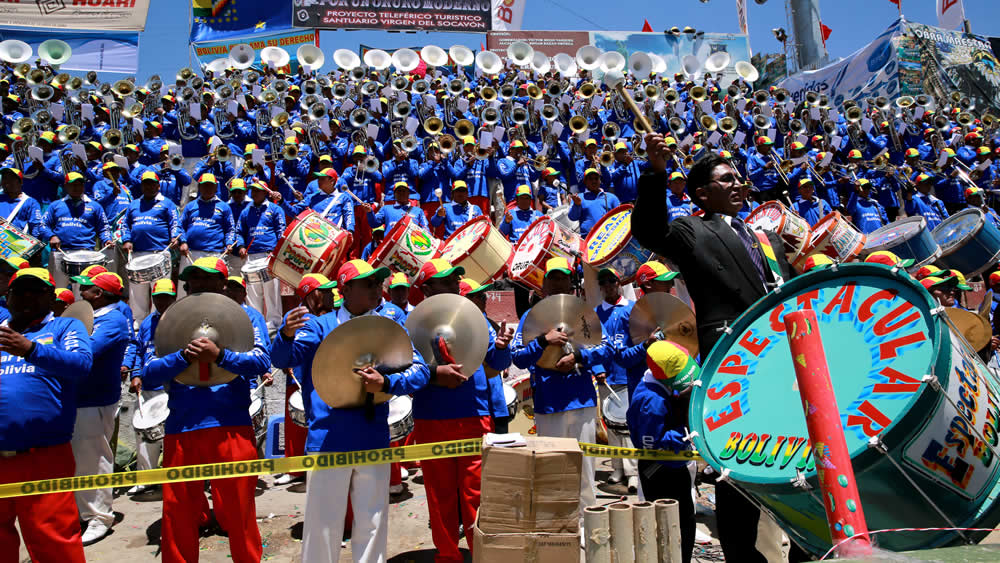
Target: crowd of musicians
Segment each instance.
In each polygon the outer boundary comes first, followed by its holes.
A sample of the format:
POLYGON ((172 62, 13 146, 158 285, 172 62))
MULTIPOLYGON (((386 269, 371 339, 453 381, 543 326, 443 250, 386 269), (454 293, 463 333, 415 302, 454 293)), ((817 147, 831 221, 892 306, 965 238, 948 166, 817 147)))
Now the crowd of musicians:
MULTIPOLYGON (((405 215, 443 240, 475 216, 488 215, 513 244, 541 214, 562 215, 585 236, 610 209, 636 201, 643 183, 656 179, 667 223, 706 211, 707 200, 695 199, 687 180, 700 161, 729 164, 744 218, 763 201, 782 200, 811 224, 838 209, 862 232, 871 232, 902 216, 924 216, 929 229, 966 206, 979 208, 1000 225, 988 202, 1000 176, 998 122, 962 96, 853 100, 838 107, 814 92, 797 101, 783 90, 755 91, 741 79, 724 88, 716 75, 629 75, 626 87, 657 134, 645 137, 621 97, 593 76, 594 65, 540 69, 514 59, 476 66, 443 66, 409 73, 361 66, 311 74, 229 67, 201 77, 185 68, 171 85, 158 79, 102 84, 34 65, 5 65, 0 82, 2 117, 0 218, 6 231, 38 240, 42 248, 25 259, 14 254, 0 262, 0 351, 0 483, 113 472, 115 459, 109 444, 124 383, 146 400, 168 393, 170 410, 161 444, 137 440, 138 469, 184 465, 253 459, 259 455, 248 411, 250 388, 270 383, 273 368, 294 372, 304 399, 308 428, 286 424, 286 455, 388 448, 387 405, 378 406, 374 419, 360 409, 332 409, 315 395, 311 370, 318 345, 337 325, 370 313, 405 322, 411 285, 426 296, 448 293, 466 296, 485 312, 487 287, 465 278, 463 268, 438 259, 425 263, 415 280, 364 261, 405 215), (257 283, 240 276, 248 263, 268 257, 292 219, 309 208, 354 235, 354 245, 333 279, 307 274, 283 301, 279 280, 257 283), (239 354, 200 337, 179 352, 159 357, 153 343, 160 316, 185 295, 204 292, 227 294, 244 308, 254 327, 254 349, 239 354), (212 362, 240 376, 224 386, 191 387, 170 381, 193 362, 212 362), (131 281, 125 271, 140 258, 161 255, 168 264, 164 276, 131 281), (94 309, 93 333, 60 312, 79 299, 94 309), (105 258, 76 272, 66 266, 76 252, 98 250, 105 258)), ((567 336, 556 330, 525 343, 520 327, 491 326, 486 366, 500 372, 512 366, 530 371, 537 434, 595 441, 595 405, 613 391, 631 398, 628 420, 636 447, 685 449, 684 411, 670 382, 690 379, 697 367, 685 349, 655 338, 633 343, 628 328, 633 295, 672 291, 677 273, 658 261, 642 265, 633 286, 622 286, 620 273, 609 267, 598 274, 605 339, 600 346, 567 354, 550 370, 537 365, 545 347, 565 345, 567 336)), ((405 471, 393 464, 314 471, 308 477, 303 548, 305 561, 337 561, 346 518, 356 562, 386 559, 389 495, 405 471)), ((453 365, 430 366, 414 348, 412 366, 403 373, 361 372, 366 390, 413 396, 414 444, 475 437, 506 429, 508 411, 499 378, 453 365)), ((84 561, 83 547, 106 536, 114 523, 111 488, 0 499, 0 560, 17 560, 20 533, 33 560, 84 561)), ((162 557, 170 561, 197 561, 199 529, 214 519, 228 535, 234 561, 260 561, 262 550, 254 506, 255 476, 212 480, 211 511, 201 482, 163 484, 162 557)), ((422 461, 433 539, 440 561, 461 560, 458 543, 461 528, 469 540, 479 500, 479 456, 422 461)), ((611 478, 650 499, 670 497, 682 501, 685 562, 694 544, 693 468, 687 464, 616 460, 611 478)), ((547 261, 541 292, 516 287, 521 322, 535 299, 580 291, 577 267, 558 258, 547 261)), ((730 518, 719 528, 727 554, 749 547, 771 561, 756 528, 730 518)), ((925 286, 943 301, 966 282, 958 273, 936 273, 925 286)), ((595 504, 595 467, 585 457, 580 507, 595 504)), ((287 475, 278 484, 301 482, 302 475, 287 475)), ((629 439, 611 435, 612 444, 629 446, 629 439)), ((289 377, 288 395, 299 388, 289 377)))

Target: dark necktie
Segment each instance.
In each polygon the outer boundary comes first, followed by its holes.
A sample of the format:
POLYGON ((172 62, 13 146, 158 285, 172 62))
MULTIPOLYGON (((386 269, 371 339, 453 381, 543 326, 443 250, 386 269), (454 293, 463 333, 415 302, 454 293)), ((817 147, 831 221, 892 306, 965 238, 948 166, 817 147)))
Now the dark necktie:
POLYGON ((766 278, 763 261, 761 254, 757 247, 758 245, 757 239, 754 235, 750 233, 743 221, 737 217, 731 218, 731 224, 741 240, 760 277, 761 281, 766 282, 766 278))

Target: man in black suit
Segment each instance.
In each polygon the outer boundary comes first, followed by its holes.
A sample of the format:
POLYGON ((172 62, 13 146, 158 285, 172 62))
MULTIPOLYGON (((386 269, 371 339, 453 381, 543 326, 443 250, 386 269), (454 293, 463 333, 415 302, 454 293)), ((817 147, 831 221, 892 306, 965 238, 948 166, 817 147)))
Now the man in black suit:
MULTIPOLYGON (((751 305, 784 279, 788 279, 794 274, 785 258, 781 239, 775 233, 767 233, 767 240, 776 251, 776 264, 770 265, 761 249, 762 241, 738 217, 746 193, 741 181, 726 160, 712 152, 696 162, 688 174, 687 191, 693 202, 705 212, 703 216, 686 216, 667 222, 667 147, 661 134, 646 135, 649 168, 640 176, 637 201, 632 216, 632 233, 644 247, 670 260, 681 273, 695 306, 701 358, 706 358, 714 345, 724 334, 724 329, 751 305)), ((716 484, 716 506, 718 530, 726 560, 756 563, 771 561, 781 557, 781 535, 774 524, 726 480, 716 484)))

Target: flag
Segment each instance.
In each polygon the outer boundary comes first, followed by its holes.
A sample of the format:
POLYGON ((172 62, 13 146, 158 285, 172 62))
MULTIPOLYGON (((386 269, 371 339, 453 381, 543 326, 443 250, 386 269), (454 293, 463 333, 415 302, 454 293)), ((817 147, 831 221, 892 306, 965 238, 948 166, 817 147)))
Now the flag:
POLYGON ((962 0, 936 0, 936 7, 939 27, 951 30, 962 28, 965 18, 964 11, 964 6, 962 0))
POLYGON ((746 34, 748 33, 748 17, 746 7, 746 0, 736 0, 737 12, 738 16, 739 26, 741 33, 746 34))
POLYGON ((505 31, 520 30, 522 26, 523 14, 527 0, 493 0, 492 27, 492 31, 505 31))
POLYGON ((894 4, 898 6, 896 7, 900 7, 900 0, 889 0, 889 2, 894 4))
POLYGON ((192 12, 192 20, 190 38, 190 42, 199 42, 217 40, 256 34, 266 34, 289 30, 292 26, 292 2, 254 2, 230 0, 191 0, 192 12))
POLYGON ((653 30, 647 19, 644 19, 644 23, 641 31, 644 32, 653 32, 653 30))
POLYGON ((827 26, 820 21, 820 24, 824 46, 825 46, 827 40, 832 33, 832 29, 827 26))

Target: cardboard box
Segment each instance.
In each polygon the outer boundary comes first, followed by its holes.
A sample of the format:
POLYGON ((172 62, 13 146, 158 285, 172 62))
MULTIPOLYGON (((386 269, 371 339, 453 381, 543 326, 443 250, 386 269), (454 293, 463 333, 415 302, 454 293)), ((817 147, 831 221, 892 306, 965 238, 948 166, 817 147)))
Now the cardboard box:
POLYGON ((479 515, 477 521, 473 531, 473 563, 480 563, 554 562, 575 562, 581 560, 581 551, 579 531, 572 533, 508 533, 486 534, 479 528, 479 515))
POLYGON ((582 464, 582 453, 576 440, 567 438, 526 437, 527 446, 510 448, 488 446, 483 448, 482 485, 479 524, 485 534, 519 533, 577 533, 579 528, 579 506, 582 464))

